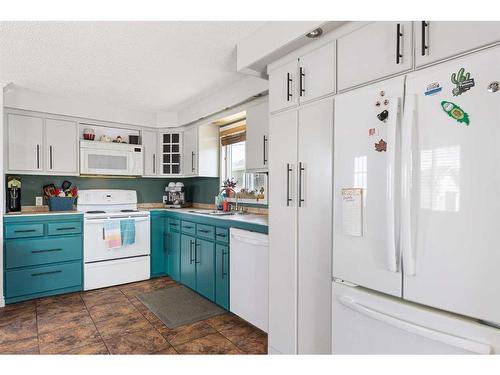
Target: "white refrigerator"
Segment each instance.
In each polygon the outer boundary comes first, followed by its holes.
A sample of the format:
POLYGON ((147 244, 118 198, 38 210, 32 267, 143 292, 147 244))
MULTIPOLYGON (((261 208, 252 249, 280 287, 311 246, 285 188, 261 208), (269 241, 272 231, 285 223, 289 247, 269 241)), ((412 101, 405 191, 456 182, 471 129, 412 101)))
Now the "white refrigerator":
POLYGON ((334 157, 334 201, 332 349, 334 353, 500 353, 500 245, 497 237, 500 229, 500 69, 500 48, 493 48, 337 96, 335 103, 334 157))

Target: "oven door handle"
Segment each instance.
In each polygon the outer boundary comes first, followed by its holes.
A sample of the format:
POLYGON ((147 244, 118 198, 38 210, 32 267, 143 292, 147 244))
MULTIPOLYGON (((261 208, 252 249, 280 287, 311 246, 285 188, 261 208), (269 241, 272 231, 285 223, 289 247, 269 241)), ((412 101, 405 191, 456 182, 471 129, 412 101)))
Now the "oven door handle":
POLYGON ((114 218, 100 219, 96 219, 86 218, 85 221, 86 223, 93 224, 98 224, 103 223, 107 221, 113 220, 132 219, 134 219, 135 222, 140 222, 149 220, 149 216, 145 216, 143 217, 120 217, 114 218))

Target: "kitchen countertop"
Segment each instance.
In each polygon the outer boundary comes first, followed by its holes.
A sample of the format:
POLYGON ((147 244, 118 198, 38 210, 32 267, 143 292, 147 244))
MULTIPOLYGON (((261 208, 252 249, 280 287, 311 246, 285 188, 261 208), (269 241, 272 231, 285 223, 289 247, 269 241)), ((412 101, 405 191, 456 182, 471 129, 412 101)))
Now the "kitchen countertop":
POLYGON ((82 215, 83 213, 79 211, 75 210, 71 210, 69 211, 28 211, 14 212, 4 213, 5 218, 6 217, 28 216, 56 215, 82 215))
MULTIPOLYGON (((148 211, 164 211, 173 212, 209 218, 220 220, 246 223, 265 226, 268 227, 268 215, 250 213, 226 215, 211 215, 207 213, 214 211, 210 209, 198 208, 191 207, 178 209, 172 208, 153 208, 142 209, 148 211)), ((25 211, 4 213, 4 216, 8 217, 27 216, 58 215, 82 215, 82 212, 75 210, 69 211, 25 211)))
POLYGON ((208 217, 215 219, 224 220, 235 221, 239 221, 252 224, 262 225, 269 226, 269 220, 267 215, 252 214, 250 213, 227 215, 210 215, 209 212, 213 212, 214 210, 199 208, 188 207, 186 208, 166 208, 162 210, 173 212, 178 212, 184 214, 199 216, 208 217))

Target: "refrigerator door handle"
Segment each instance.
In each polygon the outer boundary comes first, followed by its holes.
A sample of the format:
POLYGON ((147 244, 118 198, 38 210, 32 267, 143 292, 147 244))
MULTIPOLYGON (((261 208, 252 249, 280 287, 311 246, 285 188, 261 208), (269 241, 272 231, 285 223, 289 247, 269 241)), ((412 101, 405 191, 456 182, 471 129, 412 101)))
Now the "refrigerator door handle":
POLYGON ((413 95, 408 97, 406 101, 408 105, 405 109, 405 120, 403 126, 402 149, 402 187, 401 220, 401 244, 405 276, 415 276, 416 272, 416 256, 413 244, 413 233, 412 202, 413 168, 413 164, 415 156, 412 151, 417 149, 418 136, 414 136, 417 119, 417 96, 413 95))
POLYGON ((340 303, 346 307, 363 315, 376 320, 390 325, 394 327, 419 336, 451 346, 478 354, 492 354, 493 352, 492 347, 487 344, 478 342, 432 329, 404 320, 386 314, 359 303, 350 297, 344 296, 336 297, 340 303))
POLYGON ((390 101, 392 104, 388 111, 392 116, 387 125, 387 174, 387 185, 388 187, 386 205, 387 203, 387 244, 387 262, 389 271, 394 272, 398 272, 398 260, 396 227, 396 156, 398 153, 398 144, 397 137, 400 118, 400 98, 395 98, 390 101))

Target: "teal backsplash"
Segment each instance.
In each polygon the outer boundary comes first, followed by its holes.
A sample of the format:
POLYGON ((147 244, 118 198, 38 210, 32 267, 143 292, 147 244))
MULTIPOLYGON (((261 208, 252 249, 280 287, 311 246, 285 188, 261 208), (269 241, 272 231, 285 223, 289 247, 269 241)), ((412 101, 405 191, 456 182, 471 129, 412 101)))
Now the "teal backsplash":
POLYGON ((59 187, 65 179, 70 181, 81 190, 88 189, 116 189, 137 190, 138 203, 152 203, 161 202, 164 194, 164 188, 172 181, 176 182, 179 181, 183 182, 185 186, 187 199, 197 203, 213 203, 215 195, 219 193, 219 178, 204 177, 182 178, 133 178, 93 177, 57 176, 49 176, 21 175, 22 188, 21 189, 21 204, 24 206, 35 206, 35 196, 43 196, 42 189, 44 185, 52 183, 59 187))

